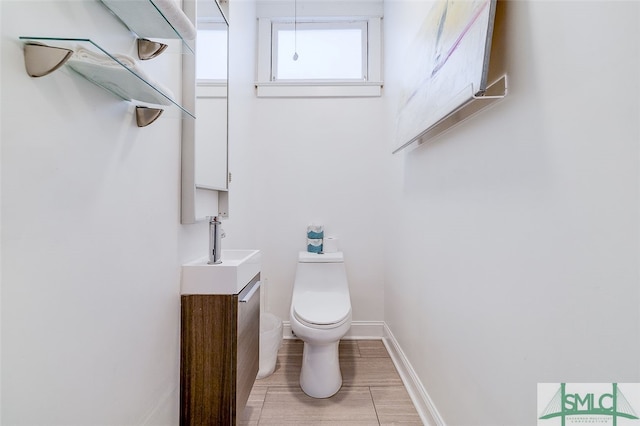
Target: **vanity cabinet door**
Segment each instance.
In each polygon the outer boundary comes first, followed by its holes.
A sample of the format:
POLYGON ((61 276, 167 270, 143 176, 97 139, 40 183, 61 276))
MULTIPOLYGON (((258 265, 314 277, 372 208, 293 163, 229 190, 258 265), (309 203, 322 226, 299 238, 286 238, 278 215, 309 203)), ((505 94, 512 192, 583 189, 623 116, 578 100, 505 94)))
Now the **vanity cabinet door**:
POLYGON ((180 425, 232 425, 232 414, 235 403, 235 367, 237 306, 237 295, 191 295, 182 297, 181 352, 181 380, 180 425))
POLYGON ((181 301, 180 420, 181 425, 216 425, 224 426, 237 424, 237 418, 243 411, 256 378, 259 366, 259 336, 260 302, 259 273, 245 288, 239 295, 182 295, 181 301))

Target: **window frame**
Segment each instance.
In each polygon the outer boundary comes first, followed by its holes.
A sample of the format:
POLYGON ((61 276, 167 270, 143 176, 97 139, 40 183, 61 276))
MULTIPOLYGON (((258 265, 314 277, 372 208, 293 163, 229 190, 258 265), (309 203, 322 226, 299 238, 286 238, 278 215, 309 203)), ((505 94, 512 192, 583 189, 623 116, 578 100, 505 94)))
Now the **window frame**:
POLYGON ((296 21, 298 25, 311 25, 320 28, 334 25, 338 26, 356 22, 360 22, 364 29, 363 38, 363 68, 366 78, 360 79, 303 80, 299 79, 283 80, 274 80, 274 52, 274 26, 293 25, 292 18, 262 17, 258 18, 258 47, 256 91, 258 97, 380 97, 383 85, 382 78, 382 46, 381 17, 375 16, 342 16, 340 17, 319 17, 315 18, 305 17, 296 21))
POLYGON ((340 20, 308 21, 309 20, 295 22, 291 21, 282 21, 272 22, 272 39, 271 48, 272 52, 271 73, 271 81, 286 82, 343 82, 368 81, 368 44, 367 40, 368 36, 368 20, 359 20, 340 20), (319 31, 328 30, 343 30, 345 29, 350 30, 355 29, 360 30, 361 34, 360 53, 361 57, 360 64, 361 77, 347 78, 334 78, 320 79, 316 78, 302 79, 297 78, 293 79, 278 78, 279 31, 296 31, 314 30, 319 31))

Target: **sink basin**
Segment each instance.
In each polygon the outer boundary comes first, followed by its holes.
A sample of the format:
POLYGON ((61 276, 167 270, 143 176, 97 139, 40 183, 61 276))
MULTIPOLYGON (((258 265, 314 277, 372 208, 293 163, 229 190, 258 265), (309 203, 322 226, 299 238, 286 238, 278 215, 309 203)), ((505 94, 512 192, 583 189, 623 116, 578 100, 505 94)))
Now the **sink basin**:
POLYGON ((212 265, 208 264, 208 256, 182 265, 181 294, 185 295, 194 294, 238 294, 261 269, 261 255, 259 250, 222 250, 221 263, 212 265))

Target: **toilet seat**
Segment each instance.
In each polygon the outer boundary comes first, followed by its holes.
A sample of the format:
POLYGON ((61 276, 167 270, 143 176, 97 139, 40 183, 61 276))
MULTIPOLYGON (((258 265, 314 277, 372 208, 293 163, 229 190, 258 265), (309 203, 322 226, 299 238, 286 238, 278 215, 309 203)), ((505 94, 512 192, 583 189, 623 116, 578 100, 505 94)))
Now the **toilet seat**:
POLYGON ((293 305, 293 313, 296 319, 302 323, 311 327, 318 328, 335 328, 345 323, 350 317, 351 308, 349 297, 345 297, 344 294, 332 292, 325 292, 307 291, 297 296, 293 305))

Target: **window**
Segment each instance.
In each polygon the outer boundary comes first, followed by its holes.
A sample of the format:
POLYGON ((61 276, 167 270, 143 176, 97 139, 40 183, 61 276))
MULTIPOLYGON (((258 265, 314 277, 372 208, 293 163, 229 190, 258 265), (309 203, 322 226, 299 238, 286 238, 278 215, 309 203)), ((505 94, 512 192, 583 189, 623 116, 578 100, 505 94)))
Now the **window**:
POLYGON ((323 22, 273 23, 272 28, 272 81, 301 80, 346 80, 367 81, 367 21, 356 22, 323 22))
POLYGON ((381 73, 381 17, 360 17, 334 16, 326 18, 316 18, 305 16, 295 21, 291 18, 265 17, 259 19, 258 38, 258 61, 257 96, 262 97, 355 97, 380 96, 382 84, 381 73))
POLYGON ((227 29, 225 23, 205 22, 199 21, 196 48, 196 79, 199 81, 215 81, 226 82, 227 78, 227 29))

